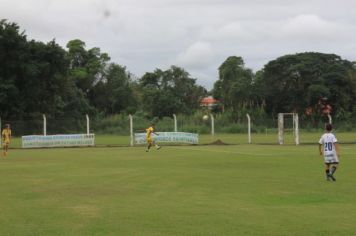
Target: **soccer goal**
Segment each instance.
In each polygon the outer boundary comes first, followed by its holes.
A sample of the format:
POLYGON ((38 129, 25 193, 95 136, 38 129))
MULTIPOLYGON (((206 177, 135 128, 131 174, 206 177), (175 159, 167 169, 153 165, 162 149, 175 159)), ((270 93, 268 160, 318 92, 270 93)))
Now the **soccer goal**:
POLYGON ((294 144, 299 145, 300 142, 299 137, 299 121, 298 114, 296 113, 279 113, 278 116, 278 140, 280 145, 284 144, 285 142, 285 132, 288 131, 292 131, 294 140, 294 144), (286 128, 284 128, 289 124, 289 128, 291 126, 293 127, 288 129, 286 128), (289 117, 289 121, 290 122, 285 122, 287 118, 287 121, 289 117), (290 117, 291 118, 293 119, 290 120, 290 117))

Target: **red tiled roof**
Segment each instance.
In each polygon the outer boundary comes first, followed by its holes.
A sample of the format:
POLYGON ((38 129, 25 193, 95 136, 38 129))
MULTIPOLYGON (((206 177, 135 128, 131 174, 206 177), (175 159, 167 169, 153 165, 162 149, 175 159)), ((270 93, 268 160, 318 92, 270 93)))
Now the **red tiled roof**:
POLYGON ((201 105, 209 105, 218 103, 218 100, 214 99, 214 98, 210 96, 208 97, 203 98, 200 102, 201 105))

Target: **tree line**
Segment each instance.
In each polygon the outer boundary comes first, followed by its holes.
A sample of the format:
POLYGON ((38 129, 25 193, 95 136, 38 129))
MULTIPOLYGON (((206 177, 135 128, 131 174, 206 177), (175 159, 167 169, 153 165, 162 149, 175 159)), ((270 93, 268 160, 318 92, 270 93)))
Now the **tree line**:
POLYGON ((192 115, 200 109, 199 102, 204 96, 213 95, 221 104, 212 112, 222 112, 231 114, 231 119, 238 119, 248 112, 266 115, 274 115, 280 112, 297 112, 314 121, 325 115, 330 114, 340 119, 347 119, 355 115, 356 109, 354 101, 356 97, 356 64, 337 55, 314 52, 308 52, 282 56, 267 63, 261 70, 254 72, 245 66, 242 57, 230 56, 218 68, 219 76, 211 92, 197 84, 195 79, 183 68, 173 65, 168 70, 157 69, 138 78, 128 71, 125 66, 112 62, 109 55, 96 47, 88 49, 83 41, 78 39, 70 40, 64 49, 53 40, 47 43, 29 39, 16 23, 0 20, 0 115, 8 120, 38 118, 44 113, 57 118, 70 116, 74 118, 89 114, 96 117, 103 117, 121 113, 134 114, 140 113, 148 117, 156 117, 160 118, 174 114, 192 115))

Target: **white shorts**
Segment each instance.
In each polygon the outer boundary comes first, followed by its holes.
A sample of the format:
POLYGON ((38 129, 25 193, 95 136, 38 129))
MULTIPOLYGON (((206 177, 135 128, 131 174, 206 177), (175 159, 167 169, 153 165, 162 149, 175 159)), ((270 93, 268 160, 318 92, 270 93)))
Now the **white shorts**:
POLYGON ((324 162, 327 164, 335 163, 339 163, 339 159, 338 159, 337 155, 333 154, 327 154, 329 155, 325 155, 324 158, 324 162))

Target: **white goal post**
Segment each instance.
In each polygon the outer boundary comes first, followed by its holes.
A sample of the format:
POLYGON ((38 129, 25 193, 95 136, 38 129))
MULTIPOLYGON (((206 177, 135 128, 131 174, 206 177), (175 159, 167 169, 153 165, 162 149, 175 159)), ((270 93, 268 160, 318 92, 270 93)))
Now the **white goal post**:
POLYGON ((280 145, 284 144, 284 116, 288 116, 288 115, 292 116, 293 120, 293 127, 294 141, 296 145, 298 145, 300 144, 299 135, 299 118, 297 113, 279 113, 278 116, 278 140, 280 145))

